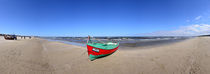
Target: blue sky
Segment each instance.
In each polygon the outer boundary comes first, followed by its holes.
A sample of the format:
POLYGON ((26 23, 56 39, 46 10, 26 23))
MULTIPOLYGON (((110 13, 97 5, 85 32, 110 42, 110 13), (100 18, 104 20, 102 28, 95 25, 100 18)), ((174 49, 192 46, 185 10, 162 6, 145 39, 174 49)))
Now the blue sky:
MULTIPOLYGON (((155 34, 160 35, 159 32, 169 32, 173 35, 171 31, 176 31, 188 27, 195 25, 198 25, 203 27, 204 24, 208 26, 210 23, 210 0, 0 0, 0 33, 18 34, 25 35, 53 36, 85 36, 89 35, 96 36, 113 36, 142 35, 146 33, 148 35, 151 33, 155 34)), ((207 27, 207 32, 209 29, 207 27)))

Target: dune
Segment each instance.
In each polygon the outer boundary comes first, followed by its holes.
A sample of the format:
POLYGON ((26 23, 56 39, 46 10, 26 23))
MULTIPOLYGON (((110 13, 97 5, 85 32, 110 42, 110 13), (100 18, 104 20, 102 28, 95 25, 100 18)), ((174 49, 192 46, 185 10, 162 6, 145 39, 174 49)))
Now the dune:
POLYGON ((120 48, 117 52, 109 56, 92 61, 89 60, 87 55, 86 48, 78 46, 55 42, 37 38, 32 39, 20 40, 1 40, 0 45, 0 70, 1 74, 206 74, 210 73, 209 68, 210 70, 210 45, 209 47, 210 41, 210 37, 199 37, 191 39, 171 44, 165 45, 156 46, 148 48, 131 48, 132 50, 120 48))

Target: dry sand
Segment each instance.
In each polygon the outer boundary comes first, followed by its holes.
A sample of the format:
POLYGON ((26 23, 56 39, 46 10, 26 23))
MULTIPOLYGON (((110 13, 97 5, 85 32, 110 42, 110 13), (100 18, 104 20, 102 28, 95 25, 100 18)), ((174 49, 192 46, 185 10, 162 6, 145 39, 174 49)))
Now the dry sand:
POLYGON ((57 42, 50 42, 42 39, 20 40, 15 41, 11 40, 0 40, 0 74, 210 74, 210 37, 199 37, 172 44, 166 45, 157 46, 148 48, 133 48, 129 50, 124 50, 120 49, 112 55, 99 59, 93 61, 89 61, 86 50, 86 48, 57 42))
POLYGON ((0 36, 0 40, 5 40, 3 36, 0 36))

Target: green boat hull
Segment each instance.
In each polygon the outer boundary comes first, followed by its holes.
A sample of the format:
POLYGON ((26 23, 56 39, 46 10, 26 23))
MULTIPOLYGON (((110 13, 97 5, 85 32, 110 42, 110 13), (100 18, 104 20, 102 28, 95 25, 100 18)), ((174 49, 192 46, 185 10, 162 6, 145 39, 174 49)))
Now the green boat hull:
POLYGON ((90 60, 92 61, 98 58, 101 58, 112 54, 111 52, 111 54, 99 55, 94 55, 90 54, 89 57, 90 60))

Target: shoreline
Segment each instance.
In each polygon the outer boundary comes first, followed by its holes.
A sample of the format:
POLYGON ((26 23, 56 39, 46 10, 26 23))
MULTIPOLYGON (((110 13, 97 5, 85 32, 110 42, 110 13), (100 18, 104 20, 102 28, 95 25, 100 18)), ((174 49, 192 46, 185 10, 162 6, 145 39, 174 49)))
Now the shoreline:
MULTIPOLYGON (((148 41, 144 41, 132 43, 121 43, 120 41, 120 49, 125 50, 133 49, 138 48, 149 48, 161 46, 172 44, 180 42, 191 39, 192 38, 188 38, 186 39, 176 39, 172 40, 174 39, 169 40, 171 39, 167 40, 160 40, 148 41)), ((59 42, 71 45, 81 46, 82 47, 86 47, 86 44, 84 43, 76 42, 61 40, 47 39, 44 40, 59 42)), ((42 37, 41 39, 43 39, 42 37)))
POLYGON ((79 46, 84 47, 86 47, 86 44, 79 43, 75 42, 65 41, 61 40, 57 40, 45 39, 46 40, 50 41, 54 42, 52 41, 56 42, 65 43, 66 44, 79 46))

